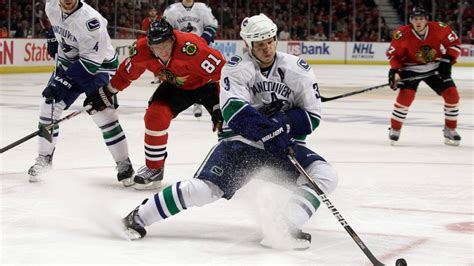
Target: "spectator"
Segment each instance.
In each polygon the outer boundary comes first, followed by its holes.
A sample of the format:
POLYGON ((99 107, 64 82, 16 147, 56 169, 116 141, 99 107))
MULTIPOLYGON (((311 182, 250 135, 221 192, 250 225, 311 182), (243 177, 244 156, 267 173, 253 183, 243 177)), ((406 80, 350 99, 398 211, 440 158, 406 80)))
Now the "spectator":
POLYGON ((283 23, 282 25, 282 29, 279 34, 278 39, 283 41, 288 40, 290 40, 290 33, 288 31, 288 27, 286 23, 283 23))
POLYGON ((29 23, 27 20, 23 19, 19 25, 19 26, 15 33, 14 37, 17 38, 26 38, 30 36, 31 36, 31 30, 29 30, 29 23))
POLYGON ((162 17, 157 14, 157 11, 155 7, 151 6, 148 11, 148 16, 143 19, 141 25, 141 30, 145 33, 141 33, 138 38, 141 38, 146 36, 146 34, 145 34, 149 27, 152 22, 160 19, 162 17))

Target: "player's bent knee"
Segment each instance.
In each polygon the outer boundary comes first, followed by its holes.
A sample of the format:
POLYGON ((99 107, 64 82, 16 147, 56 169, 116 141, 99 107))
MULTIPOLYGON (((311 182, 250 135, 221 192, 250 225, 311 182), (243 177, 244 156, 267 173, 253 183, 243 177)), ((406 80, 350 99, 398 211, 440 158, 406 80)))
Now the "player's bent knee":
POLYGON ((116 121, 118 121, 118 116, 117 111, 113 108, 105 108, 105 109, 99 112, 95 112, 92 116, 92 118, 95 123, 98 127, 102 127, 116 121))
MULTIPOLYGON (((312 177, 318 186, 325 194, 329 194, 333 192, 337 186, 338 182, 338 175, 336 171, 328 162, 322 161, 315 161, 309 165, 306 169, 307 173, 312 177)), ((307 180, 302 176, 300 176, 299 180, 307 180)))
POLYGON ((156 130, 161 130, 169 128, 171 121, 173 118, 173 113, 171 109, 168 105, 161 102, 153 102, 146 111, 144 118, 145 125, 147 129, 156 130))
POLYGON ((208 181, 195 178, 190 180, 182 181, 180 188, 182 194, 183 200, 187 208, 195 206, 202 206, 213 202, 221 198, 223 194, 222 190, 214 184, 208 181))
POLYGON ((442 92, 442 96, 445 100, 448 103, 455 104, 459 102, 460 98, 459 94, 456 88, 457 87, 450 87, 442 92))

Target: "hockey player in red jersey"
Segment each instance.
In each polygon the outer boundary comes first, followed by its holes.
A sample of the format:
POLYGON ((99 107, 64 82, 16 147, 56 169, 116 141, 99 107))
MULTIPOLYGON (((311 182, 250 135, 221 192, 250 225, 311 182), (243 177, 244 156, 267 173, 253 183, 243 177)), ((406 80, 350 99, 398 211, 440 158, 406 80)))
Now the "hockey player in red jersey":
POLYGON ((166 148, 168 137, 168 129, 172 119, 195 103, 202 104, 211 115, 213 126, 213 131, 220 131, 223 119, 219 106, 219 89, 218 85, 221 69, 225 62, 225 58, 217 50, 210 48, 202 38, 196 35, 177 31, 164 19, 152 22, 147 34, 147 38, 142 38, 136 41, 131 49, 129 57, 121 63, 117 72, 111 80, 109 90, 115 93, 128 87, 132 81, 138 79, 145 70, 151 71, 163 80, 149 101, 149 105, 144 117, 145 123, 145 151, 146 165, 140 168, 134 178, 136 189, 150 189, 159 187, 163 178, 164 161, 167 155, 166 148))
POLYGON ((410 24, 400 27, 393 35, 391 45, 387 51, 387 55, 390 61, 389 82, 393 90, 400 89, 393 110, 391 120, 391 126, 389 135, 392 145, 399 139, 401 127, 408 113, 409 108, 415 97, 416 91, 421 80, 401 82, 404 79, 433 71, 437 73, 422 80, 444 99, 445 126, 443 131, 445 139, 445 144, 458 146, 461 139, 460 135, 456 132, 458 112, 459 96, 456 86, 451 76, 451 69, 460 53, 460 41, 457 35, 446 23, 429 21, 425 9, 421 7, 414 7, 410 15, 410 24))

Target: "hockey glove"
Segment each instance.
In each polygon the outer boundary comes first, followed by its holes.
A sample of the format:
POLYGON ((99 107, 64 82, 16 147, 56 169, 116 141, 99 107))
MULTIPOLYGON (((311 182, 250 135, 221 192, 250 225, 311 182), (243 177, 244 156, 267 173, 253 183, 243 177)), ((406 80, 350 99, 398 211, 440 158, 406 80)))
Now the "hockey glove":
POLYGON ((54 58, 58 51, 58 43, 56 38, 52 30, 52 29, 45 31, 45 36, 47 40, 47 49, 48 53, 51 58, 54 58))
POLYGON ((280 125, 279 123, 274 123, 274 127, 268 130, 267 134, 260 139, 263 142, 265 150, 270 153, 277 157, 286 158, 288 151, 290 147, 294 150, 296 150, 296 144, 288 133, 289 130, 288 127, 280 125))
POLYGON ((213 125, 213 132, 222 132, 222 130, 223 118, 222 113, 219 107, 219 105, 215 105, 211 114, 211 118, 213 125))
POLYGON ((43 97, 47 98, 47 102, 49 103, 53 99, 57 102, 59 102, 63 100, 66 96, 67 92, 73 87, 72 82, 69 77, 66 76, 63 70, 59 67, 58 67, 55 74, 51 79, 49 83, 42 93, 43 97))
POLYGON ((401 78, 401 70, 399 69, 390 69, 388 75, 388 82, 391 89, 395 91, 396 90, 400 87, 403 83, 400 82, 401 78))
POLYGON ((444 79, 449 78, 451 75, 452 64, 454 60, 453 56, 445 55, 440 59, 440 62, 438 68, 439 75, 444 79))
POLYGON ((285 105, 285 101, 287 104, 287 101, 281 100, 275 100, 268 104, 266 104, 259 109, 258 111, 262 114, 267 117, 271 117, 272 116, 276 113, 282 110, 285 105))
POLYGON ((90 105, 92 105, 92 109, 88 111, 90 115, 98 111, 101 111, 105 109, 114 105, 114 102, 113 97, 116 93, 112 93, 107 87, 100 87, 99 89, 93 92, 89 95, 88 95, 83 104, 83 106, 90 105))

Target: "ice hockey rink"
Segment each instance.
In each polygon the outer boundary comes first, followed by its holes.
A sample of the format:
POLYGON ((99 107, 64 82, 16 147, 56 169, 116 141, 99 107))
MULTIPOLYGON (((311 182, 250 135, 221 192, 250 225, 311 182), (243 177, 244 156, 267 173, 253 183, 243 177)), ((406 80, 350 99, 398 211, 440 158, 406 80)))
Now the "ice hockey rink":
MULTIPOLYGON (((0 155, 1 212, 0 265, 29 264, 83 265, 128 264, 291 265, 370 265, 369 261, 324 204, 302 229, 312 234, 312 247, 304 251, 266 249, 258 244, 264 234, 274 234, 274 219, 286 191, 258 177, 272 178, 266 173, 260 173, 230 201, 220 200, 213 204, 189 210, 148 227, 148 235, 140 241, 127 241, 120 227, 120 218, 158 191, 139 191, 121 186, 116 180, 113 160, 102 140, 100 132, 86 113, 60 124, 60 137, 54 157, 54 169, 39 183, 28 183, 27 172, 37 155, 37 140, 33 139, 0 155)), ((442 132, 444 117, 442 100, 423 83, 411 108, 397 146, 389 146, 387 130, 396 93, 387 87, 349 97, 323 103, 322 124, 308 139, 308 145, 332 163, 339 173, 339 184, 335 192, 328 197, 378 259, 388 265, 394 265, 397 258, 405 258, 409 265, 474 265, 473 161, 474 157, 473 142, 474 118, 473 113, 474 69, 465 67, 454 67, 453 75, 461 96, 458 132, 463 136, 460 147, 445 146, 442 132)), ((48 73, 14 74, 0 76, 1 143, 2 147, 36 130, 41 92, 49 77, 48 73)), ((170 130, 164 185, 191 178, 209 150, 217 141, 211 130, 210 116, 206 114, 198 122, 188 109, 173 121, 170 130)), ((136 169, 144 163, 143 144, 143 117, 147 102, 155 88, 148 73, 120 95, 119 117, 128 140, 131 159, 136 169)), ((328 97, 385 83, 388 66, 333 65, 313 65, 322 95, 328 97)), ((70 109, 75 111, 82 106, 83 97, 70 109)))

